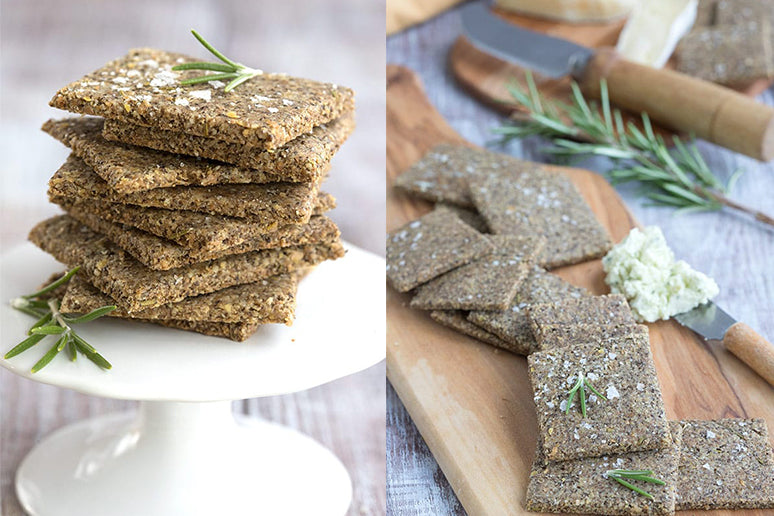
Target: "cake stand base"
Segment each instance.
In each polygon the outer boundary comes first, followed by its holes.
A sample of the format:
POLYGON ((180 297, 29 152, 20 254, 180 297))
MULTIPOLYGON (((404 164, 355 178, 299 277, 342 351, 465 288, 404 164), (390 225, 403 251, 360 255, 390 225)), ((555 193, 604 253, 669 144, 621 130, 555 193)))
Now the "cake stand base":
POLYGON ((349 476, 344 467, 332 453, 310 438, 285 427, 248 418, 235 419, 231 411, 231 402, 141 402, 138 414, 109 415, 77 423, 58 430, 38 444, 23 460, 16 477, 16 490, 22 506, 33 516, 65 516, 109 514, 115 516, 228 515, 344 515, 350 503, 352 492, 349 476))

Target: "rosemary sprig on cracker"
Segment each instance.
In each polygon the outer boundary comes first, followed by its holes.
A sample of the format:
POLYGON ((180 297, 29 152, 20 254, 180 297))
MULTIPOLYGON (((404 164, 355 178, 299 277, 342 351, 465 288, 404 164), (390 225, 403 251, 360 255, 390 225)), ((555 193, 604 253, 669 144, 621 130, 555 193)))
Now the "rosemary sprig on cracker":
POLYGON ((568 393, 569 397, 564 412, 568 414, 577 393, 579 395, 581 412, 584 419, 586 416, 586 388, 588 388, 595 394, 603 400, 607 400, 607 398, 594 388, 588 379, 584 376, 583 372, 579 372, 577 381, 573 387, 568 393))
POLYGON ((246 81, 256 76, 264 74, 262 70, 250 68, 234 61, 228 58, 216 49, 195 30, 190 30, 195 38, 210 52, 222 62, 196 62, 177 65, 171 69, 174 71, 197 70, 219 72, 186 79, 181 81, 181 84, 188 85, 211 81, 230 80, 224 89, 225 93, 230 91, 246 81))
POLYGON ((628 481, 641 481, 660 485, 664 485, 667 483, 659 479, 652 477, 653 473, 651 470, 632 470, 616 469, 606 471, 604 476, 617 482, 626 487, 651 500, 653 500, 653 496, 646 491, 636 486, 628 481))
POLYGON ((67 283, 77 272, 79 268, 75 267, 60 278, 36 292, 13 299, 10 304, 14 309, 18 310, 37 319, 28 332, 28 337, 5 354, 4 358, 9 359, 28 350, 50 335, 58 336, 56 342, 31 369, 32 373, 36 373, 51 362, 57 354, 66 348, 71 360, 75 361, 79 352, 99 367, 105 369, 111 369, 112 365, 89 344, 75 332, 71 325, 88 322, 103 316, 117 308, 113 305, 100 307, 84 315, 73 317, 63 314, 59 311, 60 301, 54 294, 57 289, 67 283))
POLYGON ((551 102, 540 95, 531 74, 527 74, 527 91, 513 83, 507 88, 515 101, 526 110, 526 116, 494 130, 507 140, 537 135, 550 139, 553 146, 547 149, 548 153, 567 158, 588 155, 606 156, 616 162, 616 168, 608 172, 612 183, 640 182, 651 205, 669 206, 677 208, 679 212, 716 211, 728 208, 748 214, 760 222, 774 226, 774 218, 758 210, 738 204, 726 196, 743 171, 736 171, 724 185, 711 171, 696 147, 695 142, 684 143, 677 136, 673 137, 674 148, 671 153, 663 136, 655 134, 647 113, 642 113, 642 129, 631 122, 625 124, 619 109, 611 109, 606 82, 601 82, 601 115, 595 102, 587 102, 576 83, 572 83, 573 101, 571 105, 560 102, 551 102))

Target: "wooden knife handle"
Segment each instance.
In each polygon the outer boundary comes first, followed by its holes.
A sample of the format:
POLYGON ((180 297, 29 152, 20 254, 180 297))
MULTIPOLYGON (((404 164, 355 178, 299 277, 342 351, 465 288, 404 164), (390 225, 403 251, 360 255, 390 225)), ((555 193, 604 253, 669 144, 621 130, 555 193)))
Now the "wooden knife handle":
POLYGON ((745 323, 737 322, 726 331, 723 339, 723 343, 727 350, 731 352, 766 380, 770 385, 774 386, 774 346, 745 323))
POLYGON ((676 131, 685 132, 762 161, 774 160, 774 108, 762 104, 735 91, 670 70, 652 68, 627 61, 612 49, 601 49, 595 55, 578 80, 583 92, 599 98, 600 92, 600 79, 606 79, 611 102, 634 113, 647 112, 650 118, 676 131))

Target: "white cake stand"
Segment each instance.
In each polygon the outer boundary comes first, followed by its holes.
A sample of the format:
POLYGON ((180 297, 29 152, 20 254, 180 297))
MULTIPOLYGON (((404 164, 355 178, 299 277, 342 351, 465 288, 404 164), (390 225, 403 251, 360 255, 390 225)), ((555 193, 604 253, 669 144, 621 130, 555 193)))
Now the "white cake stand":
MULTIPOLYGON (((232 417, 231 400, 298 392, 362 370, 384 359, 385 313, 384 260, 348 244, 346 258, 321 265, 300 284, 294 326, 266 325, 247 341, 240 343, 157 326, 105 318, 79 326, 79 333, 113 363, 113 370, 102 371, 83 357, 72 363, 64 353, 35 375, 28 371, 51 344, 47 341, 10 360, 0 359, 0 365, 23 377, 96 396, 142 401, 137 415, 120 414, 95 418, 60 429, 38 444, 25 458, 16 474, 16 490, 22 506, 33 516, 111 515, 115 516, 226 515, 344 515, 351 501, 351 483, 345 468, 329 450, 298 432, 272 423, 232 417)), ((29 243, 0 256, 0 321, 2 325, 1 355, 23 338, 33 319, 10 308, 6 300, 34 290, 46 277, 64 267, 29 243)))

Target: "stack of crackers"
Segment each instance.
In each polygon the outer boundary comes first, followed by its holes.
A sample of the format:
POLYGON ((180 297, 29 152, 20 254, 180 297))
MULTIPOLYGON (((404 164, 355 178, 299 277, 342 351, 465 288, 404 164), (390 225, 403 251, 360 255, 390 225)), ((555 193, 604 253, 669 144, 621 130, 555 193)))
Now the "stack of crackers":
POLYGON ((774 462, 763 420, 741 419, 668 421, 650 346, 648 328, 637 324, 623 295, 596 296, 559 278, 548 270, 598 257, 610 248, 610 239, 568 177, 509 157, 465 147, 442 145, 435 148, 396 180, 398 189, 438 204, 432 212, 390 233, 387 239, 387 278, 395 290, 414 293, 410 306, 429 311, 432 319, 479 340, 527 357, 538 423, 538 445, 527 491, 526 508, 535 511, 601 514, 672 514, 677 510, 774 507, 774 462), (650 494, 649 498, 608 478, 609 470, 650 470, 664 485, 633 482, 650 494), (584 397, 584 417, 578 394, 571 400, 568 392, 581 380, 588 381, 601 396, 588 388, 584 397))
POLYGON ((354 128, 354 98, 352 90, 330 84, 265 72, 228 92, 218 80, 184 87, 181 81, 201 73, 194 71, 174 72, 171 67, 195 60, 187 56, 151 49, 137 49, 59 90, 49 104, 78 114, 97 116, 49 120, 42 128, 73 151, 49 182, 49 199, 67 212, 36 225, 29 239, 69 267, 81 266, 79 273, 70 283, 60 310, 79 314, 110 303, 118 306, 110 315, 244 341, 264 323, 293 323, 297 282, 314 264, 344 256, 339 230, 325 213, 335 207, 335 198, 319 189, 330 168, 331 159, 354 128))

